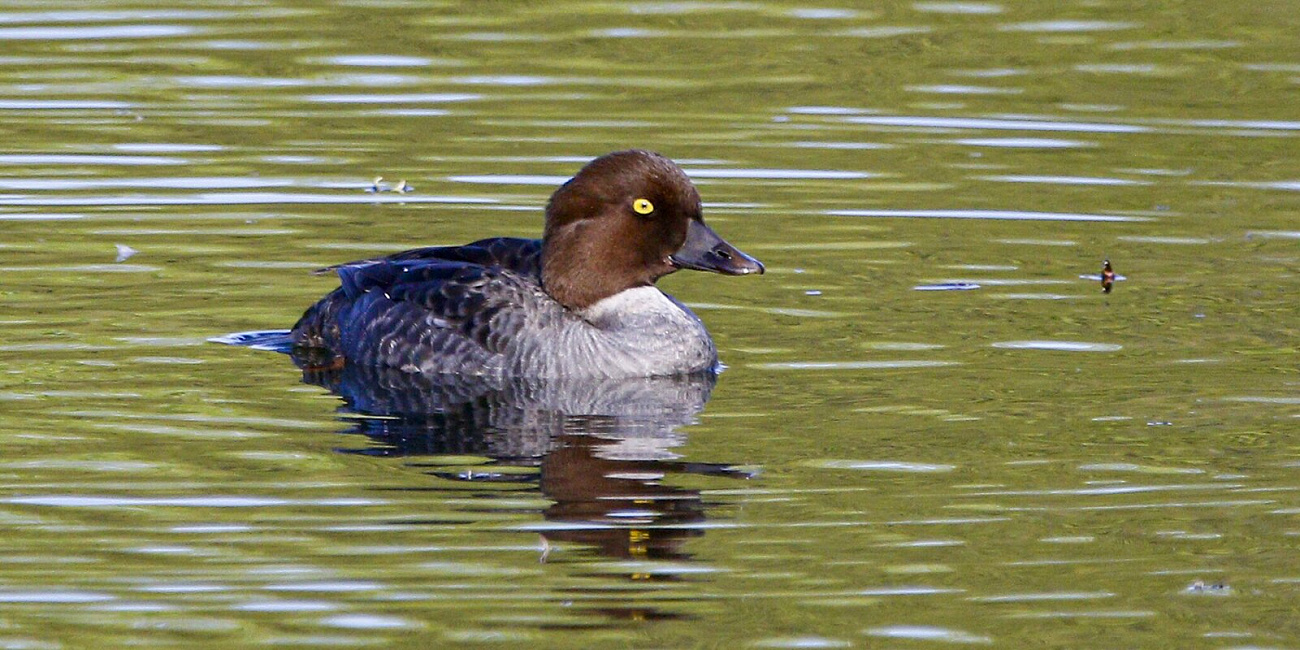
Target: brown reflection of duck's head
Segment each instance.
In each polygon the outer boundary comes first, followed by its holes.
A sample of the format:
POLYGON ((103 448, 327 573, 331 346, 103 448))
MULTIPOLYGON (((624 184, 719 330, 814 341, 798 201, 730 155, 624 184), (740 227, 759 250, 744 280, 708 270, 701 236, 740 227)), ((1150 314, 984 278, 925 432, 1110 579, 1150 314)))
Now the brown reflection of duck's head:
POLYGON ((642 560, 685 559, 690 556, 680 551, 684 541, 703 534, 687 525, 706 519, 700 491, 669 486, 662 483, 662 478, 673 471, 681 471, 681 464, 654 460, 618 460, 599 457, 600 449, 610 441, 588 435, 569 435, 542 461, 540 486, 544 495, 556 502, 543 513, 548 521, 590 524, 595 527, 577 526, 569 530, 549 530, 544 533, 548 540, 574 542, 594 546, 601 555, 614 558, 642 560))

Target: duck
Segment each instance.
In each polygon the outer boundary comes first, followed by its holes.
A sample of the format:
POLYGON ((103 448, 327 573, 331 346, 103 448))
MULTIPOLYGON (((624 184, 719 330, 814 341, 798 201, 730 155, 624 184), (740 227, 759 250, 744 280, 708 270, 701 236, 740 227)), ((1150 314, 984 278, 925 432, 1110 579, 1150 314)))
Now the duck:
POLYGON ((341 285, 308 308, 289 333, 292 346, 337 367, 347 364, 392 368, 411 373, 512 378, 605 378, 669 376, 720 371, 717 349, 704 324, 688 307, 655 286, 658 280, 681 269, 731 275, 763 274, 765 265, 727 242, 704 222, 701 197, 685 172, 668 157, 645 150, 617 151, 592 160, 553 193, 546 206, 542 239, 494 237, 463 245, 417 248, 382 257, 346 262, 320 271, 337 273, 341 285))

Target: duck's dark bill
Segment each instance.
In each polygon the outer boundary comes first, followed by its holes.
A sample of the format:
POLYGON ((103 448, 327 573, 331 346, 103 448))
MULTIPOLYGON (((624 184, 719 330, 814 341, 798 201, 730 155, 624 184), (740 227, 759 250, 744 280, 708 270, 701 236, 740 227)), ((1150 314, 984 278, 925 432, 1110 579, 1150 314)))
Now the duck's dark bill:
POLYGON ((728 243, 701 221, 692 220, 688 228, 686 240, 680 249, 669 257, 672 264, 679 268, 714 272, 733 275, 740 275, 765 272, 762 263, 728 243))

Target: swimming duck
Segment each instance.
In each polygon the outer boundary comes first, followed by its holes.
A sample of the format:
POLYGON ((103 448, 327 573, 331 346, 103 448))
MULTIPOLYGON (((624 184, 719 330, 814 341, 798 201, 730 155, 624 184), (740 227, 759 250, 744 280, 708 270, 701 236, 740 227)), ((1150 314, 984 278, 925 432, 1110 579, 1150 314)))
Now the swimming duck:
POLYGON ((308 309, 289 334, 295 347, 326 350, 334 362, 392 367, 410 372, 511 377, 624 377, 676 375, 717 370, 716 347, 698 316, 654 285, 659 278, 683 268, 738 276, 764 272, 764 265, 725 241, 703 222, 700 196, 683 170, 665 156, 639 149, 607 154, 589 163, 554 193, 547 204, 543 239, 491 238, 460 246, 422 248, 334 266, 342 285, 308 309))

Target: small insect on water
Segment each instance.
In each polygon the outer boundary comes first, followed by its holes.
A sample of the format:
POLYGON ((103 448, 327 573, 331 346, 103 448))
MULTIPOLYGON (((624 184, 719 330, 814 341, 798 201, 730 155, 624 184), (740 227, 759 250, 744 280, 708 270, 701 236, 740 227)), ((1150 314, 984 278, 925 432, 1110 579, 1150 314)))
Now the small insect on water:
POLYGON ((1102 292, 1108 294, 1112 291, 1116 276, 1109 259, 1105 259, 1103 263, 1101 279, 1102 292))

